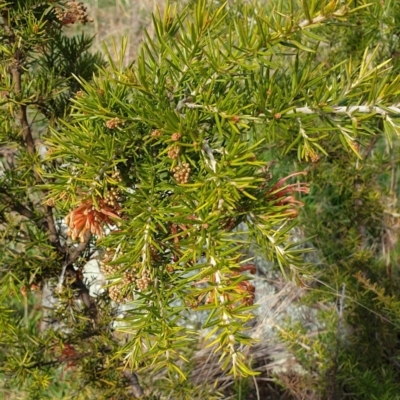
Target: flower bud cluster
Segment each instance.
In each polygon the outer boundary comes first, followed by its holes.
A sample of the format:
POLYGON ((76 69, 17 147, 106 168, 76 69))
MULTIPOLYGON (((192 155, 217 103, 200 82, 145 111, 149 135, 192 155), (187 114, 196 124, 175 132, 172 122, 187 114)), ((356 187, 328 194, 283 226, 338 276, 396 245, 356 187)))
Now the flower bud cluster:
POLYGON ((107 248, 102 260, 100 262, 100 268, 103 274, 107 276, 109 275, 113 275, 117 273, 121 267, 120 265, 109 265, 109 264, 113 259, 115 255, 115 251, 111 248, 107 248))
POLYGON ((125 273, 124 271, 123 279, 122 279, 125 284, 136 284, 134 283, 138 280, 137 279, 132 271, 126 271, 125 273))
MULTIPOLYGON (((106 204, 111 207, 114 207, 119 206, 121 190, 117 187, 111 187, 108 192, 104 199, 105 203, 106 204)), ((111 176, 115 181, 119 182, 123 181, 122 180, 119 170, 115 170, 112 174, 111 176)))
POLYGON ((350 143, 350 147, 356 152, 358 153, 360 151, 360 147, 358 143, 354 141, 351 141, 350 143))
POLYGON ((175 145, 173 146, 171 146, 168 150, 168 157, 171 159, 177 159, 180 153, 180 147, 175 145))
POLYGON ((72 1, 68 1, 66 4, 66 8, 64 9, 57 7, 55 11, 57 19, 64 25, 73 24, 76 22, 81 22, 79 23, 85 24, 88 22, 93 22, 93 19, 89 17, 87 13, 87 9, 82 2, 72 1))
POLYGON ((52 147, 48 147, 50 148, 47 148, 46 153, 46 157, 50 157, 52 155, 56 152, 56 148, 52 147))
POLYGON ((110 298, 114 301, 118 303, 124 303, 127 301, 133 301, 134 297, 134 289, 141 290, 145 290, 149 285, 151 281, 148 275, 143 273, 141 277, 136 277, 133 271, 128 271, 123 274, 122 279, 115 282, 109 289, 108 293, 110 298))
POLYGON ((156 129, 152 131, 151 136, 154 137, 159 137, 163 134, 162 133, 160 130, 156 129))
POLYGON ((151 244, 149 247, 151 260, 155 261, 159 261, 160 259, 160 254, 158 250, 155 246, 151 244))
POLYGON ((176 180, 179 184, 184 184, 188 183, 190 176, 190 171, 191 171, 190 167, 188 163, 184 163, 173 168, 174 175, 173 175, 176 180))
POLYGON ((55 201, 54 197, 51 197, 47 199, 44 203, 46 206, 53 207, 55 206, 55 201))
POLYGON ((117 181, 120 182, 122 181, 121 175, 119 170, 117 169, 112 173, 111 177, 117 181))
POLYGON ((130 270, 123 272, 121 278, 113 278, 112 276, 120 273, 123 266, 121 265, 108 265, 115 257, 115 249, 107 248, 102 260, 100 263, 100 267, 106 278, 111 277, 110 281, 113 281, 113 285, 109 287, 108 292, 110 299, 118 303, 124 303, 127 301, 132 301, 134 298, 134 290, 146 290, 152 280, 146 272, 142 273, 138 273, 138 266, 133 266, 130 270))
POLYGON ((144 272, 140 277, 136 279, 136 285, 139 290, 146 290, 149 285, 151 281, 151 280, 147 273, 144 272))
POLYGON ((307 148, 305 155, 306 160, 310 159, 311 162, 314 163, 318 162, 320 160, 320 156, 318 154, 315 150, 311 148, 307 148))
MULTIPOLYGON (((115 302, 120 303, 124 303, 127 301, 132 301, 134 297, 133 294, 133 288, 129 286, 134 282, 134 277, 132 272, 125 272, 122 279, 115 280, 113 285, 108 289, 108 294, 111 299, 115 302)), ((107 248, 102 260, 100 262, 100 268, 103 273, 106 277, 118 274, 118 273, 122 267, 121 265, 112 265, 108 264, 115 258, 115 249, 107 248)), ((118 253, 122 255, 122 252, 118 253)))
POLYGON ((111 207, 113 207, 117 205, 118 204, 119 196, 119 190, 114 188, 107 193, 107 194, 104 200, 105 200, 105 204, 106 204, 111 207))
POLYGON ((109 120, 105 123, 107 128, 112 130, 113 129, 117 128, 119 125, 123 125, 123 123, 118 116, 109 120))
POLYGON ((109 288, 108 292, 110 299, 117 303, 121 303, 122 304, 128 301, 133 301, 134 299, 133 291, 131 290, 126 290, 126 286, 125 288, 122 282, 118 282, 118 283, 114 285, 109 288))
POLYGON ((21 293, 23 297, 28 297, 28 290, 26 286, 22 286, 24 287, 21 287, 20 292, 21 293))
POLYGON ((174 133, 171 136, 171 140, 173 141, 177 141, 181 138, 181 134, 178 132, 174 133))

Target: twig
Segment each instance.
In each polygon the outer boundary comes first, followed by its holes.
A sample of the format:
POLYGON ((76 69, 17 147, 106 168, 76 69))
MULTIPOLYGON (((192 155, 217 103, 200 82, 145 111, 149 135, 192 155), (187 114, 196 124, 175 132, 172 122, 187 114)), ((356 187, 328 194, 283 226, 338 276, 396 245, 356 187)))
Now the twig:
POLYGON ((341 322, 343 317, 344 303, 345 297, 345 292, 346 286, 344 282, 342 285, 342 289, 341 296, 339 302, 339 307, 338 314, 339 312, 338 330, 342 329, 341 328, 341 322))
POLYGON ((139 383, 137 375, 133 372, 127 371, 129 370, 123 370, 123 375, 128 382, 130 386, 130 388, 129 392, 136 398, 143 396, 144 392, 139 383))
MULTIPOLYGON (((37 154, 36 148, 30 124, 29 123, 27 113, 27 105, 21 102, 16 116, 19 121, 21 128, 21 134, 27 150, 30 155, 33 159, 37 154)), ((11 72, 13 83, 13 91, 17 98, 22 92, 22 67, 21 65, 24 59, 24 54, 18 47, 14 53, 12 62, 11 63, 11 72)), ((65 249, 61 246, 52 211, 52 207, 46 205, 44 206, 46 225, 49 235, 49 241, 61 254, 65 254, 65 249)), ((3 19, 3 28, 8 35, 8 38, 11 45, 14 45, 16 41, 16 36, 13 30, 9 24, 9 16, 7 8, 3 10, 1 15, 3 19)), ((37 171, 33 170, 33 175, 37 183, 43 181, 37 171)), ((27 212, 20 207, 19 207, 23 212, 27 212)), ((33 219, 32 215, 27 218, 33 219)))
POLYGON ((3 188, 0 188, 0 194, 4 195, 6 197, 7 205, 14 211, 18 213, 23 216, 27 217, 28 219, 33 220, 35 219, 35 214, 29 209, 17 200, 3 188))
POLYGON ((377 135, 373 137, 370 143, 366 149, 364 151, 362 155, 363 159, 366 159, 368 157, 375 146, 376 143, 378 139, 378 137, 377 135))
POLYGON ((16 199, 4 188, 0 188, 0 193, 6 197, 6 205, 14 211, 34 222, 38 228, 49 235, 49 240, 52 245, 58 250, 60 254, 65 254, 66 250, 60 243, 57 229, 55 225, 51 207, 45 205, 46 217, 38 218, 32 210, 24 205, 16 199))
POLYGON ((318 24, 332 18, 338 17, 342 17, 348 13, 348 6, 344 6, 339 9, 335 11, 330 14, 326 15, 321 14, 311 19, 304 20, 299 23, 298 26, 301 30, 315 24, 318 24))
POLYGON ((89 231, 87 231, 84 236, 84 241, 80 243, 79 244, 68 256, 67 258, 62 265, 62 269, 57 287, 57 291, 61 292, 64 281, 66 271, 68 266, 70 266, 80 255, 85 249, 89 243, 91 239, 92 235, 89 231))
POLYGON ((90 292, 88 288, 81 278, 80 273, 73 267, 73 263, 81 254, 87 247, 91 239, 92 235, 90 232, 86 232, 84 237, 84 241, 79 244, 68 257, 64 262, 62 266, 62 270, 60 275, 58 284, 56 290, 61 293, 65 277, 68 275, 72 281, 71 288, 77 289, 80 298, 88 310, 91 317, 95 320, 97 316, 97 307, 95 302, 90 295, 90 292))
POLYGON ((10 171, 14 169, 15 167, 15 155, 17 152, 15 148, 12 148, 10 149, 4 146, 0 148, 0 155, 4 156, 5 158, 6 163, 4 164, 3 162, 3 166, 5 170, 9 170, 10 171))
POLYGON ((208 158, 208 160, 207 160, 210 167, 215 174, 216 170, 216 161, 213 154, 212 150, 206 141, 204 141, 203 144, 203 151, 204 151, 208 158))
POLYGON ((258 386, 256 378, 254 376, 252 377, 253 379, 256 391, 257 400, 261 400, 261 399, 258 386))
POLYGON ((91 317, 95 320, 97 316, 97 307, 94 299, 90 296, 90 292, 88 288, 83 281, 79 272, 70 264, 66 269, 66 275, 69 275, 73 281, 71 287, 78 290, 78 294, 83 303, 88 310, 91 317))
POLYGON ((53 213, 53 207, 46 205, 44 207, 45 211, 46 217, 45 217, 47 225, 49 240, 51 244, 61 252, 61 254, 65 253, 65 248, 61 246, 60 240, 59 239, 59 235, 56 227, 54 218, 53 213))
POLYGON ((338 362, 339 352, 341 337, 342 321, 343 319, 344 303, 346 296, 345 294, 346 286, 343 282, 342 287, 341 295, 339 300, 338 317, 337 331, 336 338, 336 346, 334 360, 334 364, 330 376, 331 380, 330 385, 330 399, 336 399, 338 394, 337 391, 336 377, 339 367, 338 362))
MULTIPOLYGON (((378 114, 385 118, 389 114, 400 115, 400 104, 394 105, 383 108, 376 106, 363 105, 355 106, 331 106, 325 113, 337 114, 341 114, 350 115, 354 113, 369 114, 378 114)), ((303 107, 297 107, 293 109, 288 111, 287 114, 297 114, 297 113, 310 115, 311 114, 316 114, 323 111, 322 109, 305 106, 303 107)), ((272 113, 272 109, 268 111, 272 113)))
MULTIPOLYGON (((36 150, 30 125, 27 116, 27 105, 20 103, 17 117, 21 125, 23 139, 27 147, 28 153, 32 156, 36 155, 36 150)), ((24 55, 21 50, 17 48, 15 51, 12 63, 11 72, 13 83, 13 90, 16 95, 22 94, 22 69, 21 65, 24 55)), ((9 15, 7 9, 3 9, 2 15, 3 19, 3 28, 8 35, 9 41, 11 45, 14 45, 16 40, 15 34, 9 24, 9 15)))

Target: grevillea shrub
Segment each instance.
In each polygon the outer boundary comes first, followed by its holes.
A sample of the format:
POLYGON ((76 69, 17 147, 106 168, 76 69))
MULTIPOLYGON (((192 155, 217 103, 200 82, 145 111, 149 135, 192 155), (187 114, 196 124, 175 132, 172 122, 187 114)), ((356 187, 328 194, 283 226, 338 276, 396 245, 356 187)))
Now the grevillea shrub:
MULTIPOLYGON (((123 59, 126 42, 113 56, 105 49, 106 64, 100 56, 87 53, 91 40, 64 35, 72 24, 91 22, 85 6, 79 2, 27 1, 1 2, 1 115, 1 267, 0 271, 2 372, 7 386, 17 386, 34 396, 43 398, 66 389, 75 398, 127 398, 156 395, 151 376, 177 383, 175 397, 189 373, 191 357, 201 337, 219 356, 220 368, 239 378, 257 374, 243 349, 256 343, 249 333, 257 297, 251 276, 258 271, 249 254, 254 249, 273 262, 284 277, 314 286, 315 293, 321 293, 315 282, 332 284, 317 266, 303 261, 304 248, 292 238, 293 227, 301 219, 305 232, 317 236, 313 245, 323 247, 331 225, 314 211, 329 194, 326 179, 328 164, 340 159, 346 179, 351 165, 359 172, 376 143, 394 145, 399 129, 399 80, 385 54, 365 46, 363 54, 353 59, 344 56, 330 40, 333 31, 337 37, 348 23, 384 14, 378 1, 358 6, 337 1, 226 3, 198 0, 180 12, 168 4, 163 15, 154 14, 154 37, 145 36, 135 61, 127 66, 123 59), (99 266, 101 286, 84 277, 89 264, 99 266), (186 322, 194 312, 205 316, 200 331, 186 322), (327 223, 327 231, 319 230, 319 218, 327 223), (329 59, 329 45, 335 52, 329 59)), ((325 317, 326 333, 302 346, 302 330, 298 327, 283 335, 323 398, 349 392, 341 369, 348 365, 338 345, 340 326, 345 324, 343 300, 338 313, 332 306, 337 296, 347 296, 339 278, 333 294, 317 301, 327 303, 325 317), (311 356, 303 350, 317 348, 311 356)), ((355 268, 346 275, 380 298, 382 307, 396 315, 395 301, 355 268)), ((364 190, 355 180, 344 183, 343 201, 359 210, 366 204, 358 195, 364 190)), ((353 238, 360 238, 369 225, 359 212, 353 238)), ((196 390, 188 384, 186 395, 192 398, 196 390)), ((329 269, 338 261, 327 258, 329 269)), ((335 213, 334 222, 340 224, 341 215, 335 213)), ((394 366, 385 373, 398 374, 394 366)), ((353 340, 350 327, 346 340, 353 340)), ((338 241, 343 250, 347 241, 338 241)))

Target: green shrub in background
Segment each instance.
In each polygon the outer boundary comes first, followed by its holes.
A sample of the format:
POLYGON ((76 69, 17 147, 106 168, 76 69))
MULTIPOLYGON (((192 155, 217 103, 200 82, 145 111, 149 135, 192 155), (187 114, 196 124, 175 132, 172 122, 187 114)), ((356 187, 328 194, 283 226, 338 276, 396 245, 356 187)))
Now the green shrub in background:
POLYGON ((311 339, 302 325, 282 330, 281 335, 304 369, 302 376, 275 378, 300 398, 308 389, 320 398, 395 399, 399 390, 399 318, 397 229, 398 225, 397 183, 398 179, 399 82, 396 56, 399 8, 394 2, 287 1, 262 3, 193 1, 181 12, 168 5, 163 15, 154 14, 154 38, 147 35, 134 62, 127 66, 123 59, 126 43, 112 55, 106 50, 107 65, 100 56, 87 53, 91 41, 83 36, 66 38, 63 34, 69 24, 90 21, 80 2, 25 1, 1 2, 1 115, 0 238, 1 356, 5 391, 17 387, 31 398, 169 398, 211 397, 212 388, 196 388, 186 381, 200 334, 187 321, 193 313, 203 312, 206 343, 218 354, 221 368, 238 377, 254 376, 251 360, 244 358, 244 348, 255 343, 249 333, 256 295, 250 277, 256 268, 248 254, 254 246, 275 264, 284 277, 309 287, 308 303, 321 306, 320 320, 325 329, 311 339), (298 242, 291 240, 292 227, 297 223, 321 256, 318 265, 305 262, 298 242), (94 284, 83 277, 88 263, 98 263, 104 276, 103 289, 93 290, 94 284))

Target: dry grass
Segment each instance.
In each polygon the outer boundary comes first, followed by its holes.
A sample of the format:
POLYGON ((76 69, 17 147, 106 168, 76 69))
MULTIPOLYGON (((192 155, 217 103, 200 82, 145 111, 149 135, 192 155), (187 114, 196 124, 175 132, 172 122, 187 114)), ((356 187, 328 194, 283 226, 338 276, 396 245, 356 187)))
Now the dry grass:
MULTIPOLYGON (((260 296, 257 302, 260 306, 260 312, 254 326, 250 332, 251 336, 259 339, 258 344, 240 349, 258 374, 248 384, 248 396, 243 398, 249 400, 267 399, 271 400, 287 399, 304 400, 317 400, 319 396, 311 389, 313 377, 307 374, 293 355, 278 338, 271 333, 273 329, 278 330, 282 322, 282 315, 288 315, 290 309, 298 307, 298 302, 306 292, 292 283, 285 281, 281 278, 269 280, 268 285, 276 290, 262 293, 262 285, 258 286, 260 296), (275 383, 277 377, 285 389, 275 383)), ((223 392, 228 393, 232 392, 237 382, 234 377, 222 371, 218 362, 219 358, 210 348, 205 347, 200 344, 198 350, 194 356, 193 362, 195 366, 191 375, 192 382, 197 385, 213 385, 223 392)), ((312 336, 316 334, 311 330, 308 335, 312 336)), ((316 310, 308 309, 311 313, 316 310)), ((234 399, 238 397, 225 397, 234 399)))
MULTIPOLYGON (((150 37, 154 37, 154 29, 152 21, 152 14, 160 12, 163 16, 166 0, 138 0, 134 1, 126 0, 86 0, 85 3, 88 7, 88 13, 94 21, 84 27, 74 27, 74 32, 83 31, 95 36, 93 51, 101 51, 104 43, 109 49, 114 41, 118 45, 123 37, 128 37, 129 43, 125 56, 126 63, 132 62, 136 57, 140 42, 142 39, 146 30, 149 33, 150 37)), ((186 1, 178 1, 177 6, 181 7, 186 1)))

